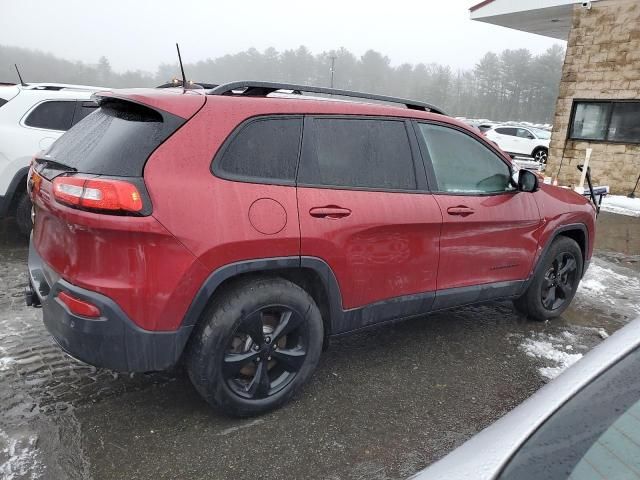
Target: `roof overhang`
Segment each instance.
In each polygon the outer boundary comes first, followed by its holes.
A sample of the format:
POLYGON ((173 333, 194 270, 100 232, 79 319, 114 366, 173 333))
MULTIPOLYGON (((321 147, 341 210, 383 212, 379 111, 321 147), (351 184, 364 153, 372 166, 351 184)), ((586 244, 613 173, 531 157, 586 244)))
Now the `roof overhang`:
POLYGON ((475 5, 470 8, 470 16, 472 20, 480 21, 518 30, 567 41, 572 22, 573 5, 582 2, 574 0, 486 0, 475 5))

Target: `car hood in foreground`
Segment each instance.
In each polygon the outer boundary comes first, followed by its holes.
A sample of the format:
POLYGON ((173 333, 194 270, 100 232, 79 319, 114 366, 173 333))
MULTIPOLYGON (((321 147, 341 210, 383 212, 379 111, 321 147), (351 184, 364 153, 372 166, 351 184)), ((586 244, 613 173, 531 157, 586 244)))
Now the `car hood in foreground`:
POLYGON ((588 354, 553 381, 542 388, 519 406, 436 463, 415 475, 412 479, 427 480, 487 480, 496 478, 508 461, 522 444, 559 408, 574 395, 596 377, 639 345, 640 341, 640 318, 637 318, 595 348, 588 354))

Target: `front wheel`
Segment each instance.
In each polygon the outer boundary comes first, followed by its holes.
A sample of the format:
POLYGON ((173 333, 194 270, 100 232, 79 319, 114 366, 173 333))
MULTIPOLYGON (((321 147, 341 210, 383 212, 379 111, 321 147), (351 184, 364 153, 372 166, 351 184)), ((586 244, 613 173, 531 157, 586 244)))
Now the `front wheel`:
POLYGON ((581 249, 573 239, 562 236, 554 240, 545 257, 541 259, 542 265, 537 270, 535 275, 524 294, 514 302, 516 309, 530 318, 541 321, 560 316, 570 304, 577 290, 583 269, 583 261, 581 249))
POLYGON ((546 165, 547 164, 548 154, 548 150, 544 148, 539 148, 534 151, 532 155, 533 159, 542 165, 546 165))
POLYGON ((323 340, 323 325, 320 311, 309 294, 296 284, 281 278, 262 278, 240 282, 225 291, 204 314, 197 335, 191 345, 187 365, 190 378, 198 392, 211 404, 231 415, 243 417, 260 414, 284 405, 306 381, 316 368, 321 352, 323 340))

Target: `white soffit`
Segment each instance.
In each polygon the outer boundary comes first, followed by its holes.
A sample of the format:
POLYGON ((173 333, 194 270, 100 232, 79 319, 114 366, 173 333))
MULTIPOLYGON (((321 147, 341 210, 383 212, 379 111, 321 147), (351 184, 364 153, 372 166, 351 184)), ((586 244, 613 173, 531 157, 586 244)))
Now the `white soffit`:
POLYGON ((572 22, 573 5, 580 2, 573 0, 487 0, 477 4, 470 8, 470 16, 472 20, 480 21, 527 32, 567 41, 572 22))

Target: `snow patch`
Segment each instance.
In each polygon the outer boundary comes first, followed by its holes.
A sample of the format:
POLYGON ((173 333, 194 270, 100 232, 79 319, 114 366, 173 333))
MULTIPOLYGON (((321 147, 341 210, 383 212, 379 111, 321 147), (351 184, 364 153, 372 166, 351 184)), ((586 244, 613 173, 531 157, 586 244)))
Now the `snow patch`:
POLYGON ((529 356, 535 358, 545 360, 551 362, 556 365, 544 367, 538 369, 539 373, 544 377, 550 380, 558 376, 563 371, 584 356, 580 353, 570 353, 563 351, 569 347, 559 344, 554 344, 549 341, 544 340, 526 339, 521 345, 521 349, 529 356))
POLYGON ((13 363, 15 363, 15 359, 10 357, 3 357, 1 358, 0 359, 0 371, 4 371, 8 370, 13 363))
POLYGON ((596 279, 592 278, 584 278, 580 284, 580 289, 588 291, 592 293, 601 293, 606 290, 606 286, 600 281, 596 279))
POLYGON ((624 305, 636 313, 640 313, 640 304, 636 300, 640 294, 640 280, 636 277, 625 275, 617 272, 610 268, 600 265, 596 262, 592 262, 584 277, 581 281, 578 288, 578 297, 582 297, 589 300, 590 303, 594 301, 606 304, 610 306, 614 305, 618 307, 624 305))
POLYGON ((640 217, 640 198, 629 198, 625 196, 607 195, 609 196, 604 197, 601 206, 601 210, 619 214, 640 217))
POLYGON ((38 457, 37 441, 39 437, 32 435, 21 438, 17 438, 9 437, 5 432, 0 430, 0 471, 0 477, 5 480, 29 479, 34 480, 42 477, 44 468, 38 457))

